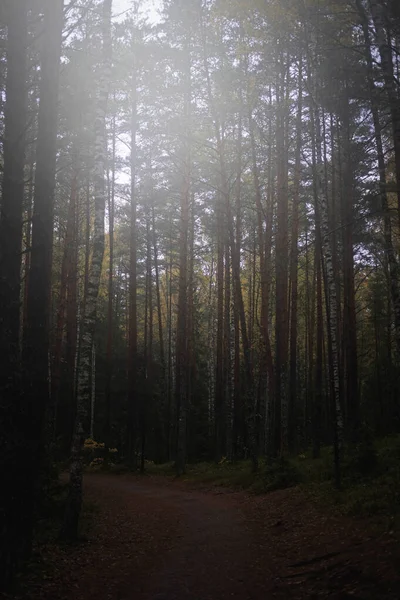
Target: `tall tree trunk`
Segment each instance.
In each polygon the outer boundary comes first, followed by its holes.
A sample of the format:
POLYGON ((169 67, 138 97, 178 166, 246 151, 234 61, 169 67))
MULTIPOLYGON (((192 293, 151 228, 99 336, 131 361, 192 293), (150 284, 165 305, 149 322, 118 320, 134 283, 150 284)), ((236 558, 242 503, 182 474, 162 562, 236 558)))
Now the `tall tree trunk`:
POLYGON ((224 374, 225 381, 224 384, 224 395, 222 417, 222 427, 220 445, 221 456, 217 458, 225 457, 228 453, 227 446, 228 436, 228 431, 230 423, 231 382, 230 376, 231 370, 231 265, 229 240, 226 240, 225 249, 225 267, 224 310, 224 350, 223 354, 224 374))
MULTIPOLYGON (((153 288, 152 265, 152 252, 151 219, 150 210, 148 206, 146 209, 146 282, 145 305, 145 350, 144 389, 141 396, 140 416, 141 438, 141 452, 140 471, 143 475, 145 468, 145 454, 149 412, 149 406, 152 396, 152 373, 153 351, 153 288)), ((149 176, 151 181, 151 162, 150 160, 149 176)))
POLYGON ((288 324, 288 196, 287 173, 285 163, 285 106, 283 94, 284 78, 284 58, 281 52, 278 61, 278 68, 281 72, 278 79, 277 88, 278 101, 277 114, 277 216, 276 249, 275 259, 276 265, 276 311, 275 332, 276 354, 275 422, 274 426, 275 436, 275 453, 286 454, 288 447, 288 407, 287 384, 288 324))
POLYGON ((173 384, 173 370, 172 347, 172 330, 173 326, 172 299, 173 292, 172 283, 173 261, 172 227, 172 217, 170 224, 169 249, 168 281, 167 290, 167 308, 168 314, 167 318, 168 334, 168 374, 167 397, 167 410, 166 419, 168 447, 168 458, 170 461, 175 452, 172 446, 172 434, 173 430, 172 423, 172 406, 173 384))
POLYGON ((325 166, 322 162, 319 127, 319 110, 315 107, 314 119, 316 134, 315 140, 316 144, 316 166, 314 170, 314 176, 316 181, 317 203, 321 227, 321 237, 326 273, 326 294, 328 330, 330 337, 332 369, 331 375, 334 399, 335 454, 335 473, 336 485, 340 488, 339 453, 343 443, 343 422, 340 392, 339 349, 337 303, 336 275, 333 266, 328 211, 328 202, 326 194, 325 177, 325 166))
MULTIPOLYGON (((342 233, 343 240, 343 230, 339 227, 341 212, 341 204, 345 197, 347 198, 348 192, 343 182, 344 178, 343 174, 345 170, 344 165, 342 148, 338 138, 338 148, 336 153, 335 140, 335 133, 339 137, 337 118, 334 120, 332 113, 329 118, 330 124, 330 147, 331 155, 330 160, 327 155, 327 142, 328 136, 326 132, 325 122, 323 117, 323 136, 324 158, 327 195, 329 199, 331 240, 332 246, 332 256, 334 271, 339 274, 344 262, 342 253, 342 264, 339 259, 338 245, 338 231, 342 233), (328 167, 329 160, 331 163, 331 181, 329 187, 328 167), (329 189, 330 187, 330 199, 329 196, 329 189)), ((343 317, 345 310, 342 311, 342 284, 340 276, 336 277, 337 301, 338 327, 338 335, 341 340, 339 348, 340 395, 342 402, 344 413, 344 421, 347 408, 345 401, 345 339, 343 336, 343 317)), ((351 164, 347 167, 351 168, 351 164)))
POLYGON ((38 492, 40 473, 48 446, 45 434, 46 412, 50 408, 49 363, 49 325, 51 302, 51 278, 53 239, 53 220, 56 165, 58 110, 59 74, 63 18, 63 4, 61 0, 46 0, 44 8, 45 25, 41 63, 40 102, 39 109, 35 180, 34 204, 32 224, 32 244, 27 303, 27 324, 23 346, 24 393, 24 402, 26 457, 27 474, 25 473, 24 491, 27 505, 24 513, 26 520, 26 531, 30 531, 33 514, 33 498, 38 492))
MULTIPOLYGON (((265 323, 268 333, 269 329, 269 310, 272 279, 271 275, 272 271, 272 249, 274 206, 274 182, 275 180, 272 157, 272 149, 273 125, 271 117, 268 124, 269 156, 267 166, 267 187, 266 210, 266 226, 264 248, 264 272, 263 276, 265 289, 264 293, 265 297, 264 301, 265 307, 265 323)), ((276 378, 271 344, 268 339, 266 358, 267 362, 268 384, 268 392, 265 415, 266 423, 266 444, 265 448, 268 458, 274 454, 274 434, 273 436, 274 416, 275 383, 276 378)), ((269 103, 272 104, 272 91, 270 86, 269 93, 269 103)))
POLYGON ((99 85, 95 129, 96 137, 95 173, 94 177, 95 205, 92 260, 90 269, 85 310, 83 317, 81 345, 79 359, 77 405, 77 412, 71 450, 70 477, 69 491, 62 534, 65 538, 76 539, 78 534, 78 526, 82 502, 83 458, 83 447, 88 428, 88 417, 91 400, 90 387, 90 363, 95 331, 97 310, 97 303, 104 252, 104 226, 106 195, 105 190, 106 144, 106 120, 109 82, 111 74, 111 24, 112 0, 103 0, 103 61, 99 85))
POLYGON ((151 217, 152 221, 152 240, 154 256, 155 283, 156 285, 157 312, 158 318, 158 328, 160 361, 162 369, 163 381, 165 385, 166 379, 166 372, 164 340, 161 295, 160 274, 158 252, 157 237, 154 202, 151 209, 152 213, 151 217))
POLYGON ((105 404, 104 434, 105 452, 105 460, 108 461, 111 442, 111 406, 112 400, 111 395, 111 391, 113 372, 113 335, 114 295, 114 232, 115 194, 116 130, 116 119, 113 115, 112 124, 112 147, 111 170, 111 179, 108 192, 109 235, 109 261, 108 284, 107 328, 106 367, 105 404))
POLYGON ((348 437, 351 441, 356 442, 358 437, 359 423, 358 372, 357 343, 357 332, 354 273, 353 224, 354 196, 354 181, 353 164, 351 152, 351 142, 349 104, 348 92, 347 91, 342 113, 342 145, 344 174, 343 179, 343 191, 341 201, 343 260, 343 320, 342 324, 343 334, 345 400, 346 410, 346 426, 348 437))
POLYGON ((90 182, 88 178, 86 189, 85 217, 85 255, 84 278, 84 284, 82 306, 82 315, 85 315, 86 304, 88 292, 89 280, 90 265, 91 243, 91 197, 90 182))
POLYGON ((221 198, 216 198, 217 238, 217 269, 216 273, 217 285, 217 321, 216 344, 216 364, 215 387, 214 412, 215 434, 215 456, 217 463, 222 456, 223 415, 224 405, 224 373, 223 354, 224 345, 223 341, 224 337, 224 235, 223 226, 224 220, 223 215, 221 198))
POLYGON ((296 147, 293 188, 292 213, 291 248, 290 269, 291 296, 290 309, 290 364, 289 391, 288 434, 289 450, 293 452, 295 448, 296 418, 296 405, 298 389, 297 366, 298 324, 298 247, 299 225, 299 213, 301 170, 302 124, 303 93, 302 86, 302 58, 300 57, 299 64, 298 87, 298 100, 296 130, 296 147))
POLYGON ((31 251, 31 240, 32 218, 34 191, 34 170, 35 168, 34 157, 33 154, 30 160, 29 175, 29 183, 27 197, 26 224, 25 237, 25 250, 24 273, 23 311, 22 318, 22 338, 24 338, 27 322, 27 303, 29 279, 31 251))
POLYGON ((178 476, 185 472, 186 454, 187 400, 187 381, 188 373, 187 350, 187 328, 188 316, 187 312, 188 288, 188 240, 191 186, 191 150, 190 146, 191 116, 191 98, 192 94, 191 87, 191 32, 187 31, 184 45, 185 65, 183 74, 184 82, 184 126, 187 139, 183 147, 183 185, 181 195, 180 220, 179 281, 177 327, 176 356, 176 377, 175 388, 177 412, 177 445, 176 468, 178 476))
POLYGON ((21 430, 25 416, 20 413, 20 279, 22 240, 22 217, 24 193, 25 139, 27 92, 27 1, 9 3, 8 21, 6 97, 4 120, 3 173, 0 220, 0 350, 1 354, 0 369, 0 465, 2 481, 2 491, 0 495, 0 588, 11 579, 21 552, 23 530, 20 526, 20 512, 23 499, 24 482, 20 467, 25 459, 23 446, 21 430))
POLYGON ((315 226, 316 230, 314 267, 316 272, 315 276, 316 288, 316 355, 314 368, 313 385, 312 428, 313 458, 319 458, 320 454, 322 433, 322 421, 321 417, 322 413, 323 395, 323 333, 324 329, 323 316, 322 272, 321 232, 320 225, 319 212, 316 208, 316 221, 315 226))
POLYGON ((188 298, 187 303, 188 307, 187 330, 187 361, 188 365, 187 370, 187 421, 190 422, 190 411, 193 401, 193 393, 196 376, 196 362, 194 340, 194 320, 195 316, 194 297, 194 284, 195 240, 195 202, 194 193, 191 192, 190 208, 189 227, 188 254, 188 298))
MULTIPOLYGON (((85 189, 85 233, 84 256, 84 275, 82 299, 79 305, 78 324, 77 349, 75 363, 75 383, 74 387, 75 405, 78 385, 80 358, 80 352, 82 339, 83 319, 86 309, 89 281, 91 247, 91 192, 89 175, 88 173, 85 189)), ((89 384, 91 387, 91 374, 89 384)), ((72 419, 73 421, 75 416, 75 411, 72 419)), ((92 373, 91 365, 90 367, 90 373, 92 373)), ((73 423, 72 425, 72 432, 73 430, 73 423)))
POLYGON ((70 276, 70 272, 73 268, 76 242, 75 236, 78 187, 78 179, 76 171, 71 184, 71 188, 63 255, 61 267, 59 302, 57 311, 55 336, 52 365, 51 392, 52 415, 54 422, 52 428, 54 434, 55 432, 57 407, 58 405, 58 397, 61 384, 61 376, 62 354, 65 325, 66 318, 68 283, 70 276))
POLYGON ((129 337, 128 360, 128 412, 127 445, 128 462, 132 470, 136 468, 137 404, 137 390, 136 386, 137 372, 137 227, 136 223, 137 215, 136 183, 137 151, 136 145, 137 131, 138 126, 137 121, 137 76, 136 65, 134 63, 132 77, 131 122, 131 135, 130 176, 130 246, 129 279, 129 337))
MULTIPOLYGON (((77 204, 75 211, 73 233, 71 242, 72 246, 71 250, 70 263, 67 278, 67 295, 66 318, 66 356, 67 378, 67 388, 72 402, 76 401, 76 396, 77 352, 79 335, 78 316, 78 256, 79 234, 79 204, 77 204)), ((72 419, 67 422, 68 430, 68 447, 70 446, 72 430, 72 419)), ((72 415, 72 409, 68 413, 72 415)))
MULTIPOLYGON (((156 295, 158 329, 159 351, 159 356, 161 368, 161 384, 164 389, 168 387, 165 356, 163 318, 162 304, 161 299, 161 291, 160 274, 158 250, 156 225, 155 214, 154 199, 151 208, 152 245, 154 261, 154 267, 156 295)), ((157 417, 162 422, 157 422, 161 438, 160 443, 161 447, 157 455, 165 460, 168 460, 168 426, 166 427, 166 422, 165 417, 168 411, 168 396, 166 401, 162 401, 161 411, 157 411, 157 417)))
MULTIPOLYGON (((241 432, 243 439, 242 414, 242 398, 240 380, 240 342, 239 319, 235 298, 235 293, 231 301, 232 307, 231 326, 231 337, 233 345, 232 358, 232 399, 230 407, 230 418, 232 431, 229 435, 228 456, 231 459, 237 459, 239 451, 239 437, 241 432)), ((237 152, 237 180, 236 191, 235 224, 236 252, 239 257, 241 256, 242 220, 242 181, 243 159, 243 116, 244 111, 243 100, 243 84, 241 80, 240 93, 240 107, 238 129, 237 152)), ((241 23, 240 36, 240 40, 243 41, 243 27, 241 23)), ((240 63, 241 68, 244 66, 242 57, 240 63)))
MULTIPOLYGON (((259 172, 257 160, 254 129, 255 129, 253 117, 250 112, 249 117, 253 175, 254 180, 257 215, 257 229, 258 251, 260 266, 261 288, 261 331, 264 344, 265 356, 264 358, 267 370, 269 382, 269 392, 273 392, 275 385, 275 379, 274 368, 269 331, 268 308, 269 302, 269 277, 266 256, 266 250, 267 234, 264 230, 264 209, 262 205, 262 199, 259 172)), ((270 219, 267 228, 272 230, 272 216, 268 210, 270 219)))

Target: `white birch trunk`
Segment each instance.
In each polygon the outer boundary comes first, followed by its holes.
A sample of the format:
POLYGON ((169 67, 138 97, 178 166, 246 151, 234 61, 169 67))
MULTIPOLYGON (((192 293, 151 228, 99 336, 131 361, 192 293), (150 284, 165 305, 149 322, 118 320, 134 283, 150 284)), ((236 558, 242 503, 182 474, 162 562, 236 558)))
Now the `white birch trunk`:
POLYGON ((326 196, 324 180, 325 176, 325 167, 322 163, 318 163, 316 170, 318 197, 318 206, 320 213, 321 233, 326 272, 329 314, 328 319, 332 349, 333 383, 334 395, 336 428, 338 445, 341 448, 343 441, 343 419, 340 398, 339 348, 338 333, 337 296, 337 292, 330 237, 328 209, 328 200, 326 196))
POLYGON ((103 0, 103 61, 99 84, 95 125, 95 157, 94 180, 95 205, 92 260, 89 275, 87 294, 82 324, 82 332, 78 371, 77 398, 77 411, 71 451, 69 498, 67 504, 63 532, 63 536, 72 539, 77 538, 79 517, 82 503, 83 463, 83 447, 86 434, 85 430, 91 404, 90 367, 96 321, 97 303, 104 251, 105 230, 104 226, 106 197, 105 190, 106 144, 106 120, 109 86, 111 75, 111 28, 112 0, 103 0))

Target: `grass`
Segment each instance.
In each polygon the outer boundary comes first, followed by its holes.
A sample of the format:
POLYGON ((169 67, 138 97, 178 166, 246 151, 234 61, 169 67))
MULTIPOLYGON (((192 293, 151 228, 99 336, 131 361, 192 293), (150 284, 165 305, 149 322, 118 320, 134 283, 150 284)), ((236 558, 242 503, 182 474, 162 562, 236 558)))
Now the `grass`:
MULTIPOLYGON (((215 463, 205 462, 187 465, 186 473, 181 478, 182 481, 194 482, 202 484, 211 484, 218 487, 219 486, 240 489, 249 489, 261 475, 252 473, 250 461, 242 461, 234 463, 225 461, 218 464, 215 463)), ((175 476, 175 470, 174 463, 170 462, 162 465, 151 464, 146 468, 149 474, 156 475, 175 476)))
MULTIPOLYGON (((357 445, 346 449, 343 454, 341 467, 342 477, 342 490, 336 490, 333 481, 333 451, 331 447, 321 448, 321 456, 314 460, 309 452, 267 464, 261 460, 258 473, 253 473, 250 461, 242 461, 234 463, 224 460, 220 464, 210 463, 201 463, 188 466, 187 471, 182 480, 195 483, 246 490, 258 494, 266 493, 299 485, 313 499, 345 515, 356 517, 372 517, 386 528, 393 529, 400 529, 400 435, 394 435, 378 440, 373 440, 367 436, 357 445)), ((146 469, 149 474, 174 477, 175 473, 173 462, 162 465, 149 464, 146 469)))

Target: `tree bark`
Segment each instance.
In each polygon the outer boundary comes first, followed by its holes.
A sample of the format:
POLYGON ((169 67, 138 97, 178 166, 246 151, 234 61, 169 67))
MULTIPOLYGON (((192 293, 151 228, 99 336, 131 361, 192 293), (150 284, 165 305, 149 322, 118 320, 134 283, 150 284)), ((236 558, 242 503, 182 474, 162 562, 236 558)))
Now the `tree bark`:
POLYGON ((136 387, 137 371, 137 253, 137 227, 136 223, 137 215, 136 183, 137 153, 136 143, 137 131, 137 74, 136 65, 134 63, 132 77, 131 122, 131 132, 130 179, 130 249, 129 272, 129 337, 128 360, 128 413, 127 436, 127 458, 131 469, 136 469, 136 446, 137 424, 137 391, 136 387))
POLYGON ((116 140, 116 117, 113 115, 112 124, 112 149, 111 172, 111 179, 108 192, 109 235, 108 295, 107 318, 107 336, 106 361, 105 409, 104 430, 105 456, 105 460, 109 461, 109 451, 111 444, 111 419, 112 391, 111 391, 113 372, 113 344, 114 288, 114 232, 115 210, 115 182, 116 140))
POLYGON ((290 307, 290 358, 289 381, 288 434, 289 449, 292 453, 295 448, 296 418, 297 384, 298 380, 297 375, 298 316, 298 247, 299 225, 299 214, 301 171, 302 125, 303 92, 302 87, 302 58, 300 57, 299 64, 298 87, 298 99, 296 129, 296 148, 294 174, 293 189, 292 213, 291 249, 290 268, 291 298, 290 307))
MULTIPOLYGON (((340 487, 339 458, 339 452, 343 444, 343 422, 340 391, 339 352, 337 303, 336 276, 333 266, 332 252, 328 216, 328 204, 324 182, 325 174, 325 167, 321 160, 319 138, 318 134, 316 139, 317 161, 314 175, 316 179, 317 191, 317 204, 320 216, 322 244, 326 273, 327 301, 327 314, 332 356, 332 381, 334 397, 335 420, 334 420, 336 443, 336 453, 335 462, 336 470, 335 474, 337 487, 340 487)), ((315 121, 318 121, 319 117, 318 111, 316 110, 315 121)), ((318 122, 316 126, 318 129, 318 122)))
POLYGON ((78 187, 78 177, 76 172, 72 180, 64 245, 64 249, 61 268, 59 300, 56 321, 56 328, 54 344, 52 366, 51 391, 52 416, 54 420, 53 425, 51 428, 54 435, 56 424, 56 418, 59 392, 61 384, 61 367, 63 343, 68 299, 68 284, 72 275, 71 271, 74 267, 75 250, 76 242, 76 219, 78 187))
POLYGON ((2 491, 0 495, 0 588, 11 579, 20 557, 23 531, 20 526, 20 511, 23 504, 24 480, 20 468, 25 460, 23 443, 24 420, 28 415, 21 414, 20 361, 20 280, 22 241, 22 222, 24 191, 25 137, 27 102, 27 1, 9 2, 7 49, 6 101, 4 119, 3 173, 0 221, 0 349, 1 356, 0 367, 0 467, 2 482, 2 491))
POLYGON ((282 455, 288 451, 288 392, 287 388, 288 346, 288 194, 287 175, 285 163, 285 113, 283 93, 284 81, 284 60, 282 52, 279 57, 277 67, 281 71, 277 84, 277 93, 278 97, 276 142, 277 146, 277 221, 275 262, 276 280, 276 316, 275 327, 276 361, 275 412, 274 434, 275 448, 275 453, 282 455))
POLYGON ((71 450, 69 496, 68 496, 62 534, 65 538, 76 539, 78 535, 78 527, 83 495, 82 485, 83 477, 83 449, 84 441, 88 431, 88 417, 91 400, 90 379, 90 364, 96 323, 98 294, 100 283, 105 244, 104 225, 106 196, 105 191, 106 145, 106 120, 111 63, 111 24, 112 0, 103 0, 103 61, 99 85, 95 127, 95 170, 94 179, 95 205, 92 260, 89 275, 85 312, 83 316, 81 345, 79 359, 77 401, 77 412, 71 450))
POLYGON ((358 438, 359 426, 358 369, 357 344, 357 330, 354 273, 353 224, 354 196, 354 177, 351 151, 349 101, 348 95, 346 93, 342 114, 342 129, 343 175, 343 189, 341 201, 342 233, 343 261, 343 309, 342 332, 344 359, 344 384, 346 415, 346 428, 348 437, 352 442, 356 442, 358 438))
POLYGON ((187 350, 188 296, 188 241, 191 186, 191 150, 190 146, 191 116, 191 76, 190 72, 191 62, 191 34, 190 29, 186 34, 184 45, 185 65, 183 74, 184 86, 184 112, 183 116, 186 136, 186 141, 183 145, 183 177, 181 197, 180 216, 179 270, 179 281, 176 348, 176 373, 175 388, 177 412, 177 440, 176 471, 178 476, 185 473, 186 463, 186 436, 188 400, 187 396, 188 366, 187 350))
POLYGON ((24 487, 27 503, 24 513, 26 520, 26 530, 30 530, 29 521, 33 520, 34 498, 39 493, 40 473, 44 466, 49 438, 46 426, 46 412, 50 407, 49 362, 49 324, 51 304, 51 279, 53 240, 53 219, 56 176, 59 76, 63 18, 63 4, 61 0, 46 0, 44 7, 44 36, 42 41, 41 62, 40 99, 38 122, 34 202, 32 225, 32 247, 27 302, 27 324, 23 346, 22 358, 24 375, 23 379, 24 413, 26 418, 25 429, 26 459, 27 472, 24 487))

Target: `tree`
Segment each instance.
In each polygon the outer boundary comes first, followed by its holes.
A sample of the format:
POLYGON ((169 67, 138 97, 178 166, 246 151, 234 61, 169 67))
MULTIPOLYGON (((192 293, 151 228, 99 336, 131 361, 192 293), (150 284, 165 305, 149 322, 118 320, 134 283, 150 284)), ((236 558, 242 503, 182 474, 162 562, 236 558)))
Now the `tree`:
POLYGON ((177 475, 185 473, 186 453, 186 440, 188 397, 188 359, 187 355, 188 341, 188 314, 187 310, 188 294, 188 251, 189 217, 191 190, 191 149, 190 145, 191 117, 191 31, 190 26, 186 25, 187 29, 184 35, 183 51, 185 58, 185 63, 183 72, 184 88, 184 112, 183 117, 185 124, 185 134, 186 138, 182 146, 183 172, 180 212, 179 274, 179 285, 177 314, 176 365, 176 381, 175 386, 177 413, 177 440, 176 465, 177 475))
POLYGON ((83 458, 82 454, 84 441, 86 436, 88 411, 91 399, 90 394, 90 372, 91 356, 96 323, 97 303, 103 261, 105 240, 104 229, 105 207, 106 127, 105 127, 110 80, 111 58, 111 22, 112 0, 103 0, 103 60, 98 92, 96 119, 95 162, 94 182, 95 198, 95 207, 92 257, 89 275, 85 309, 82 324, 82 335, 80 348, 78 371, 77 412, 71 450, 70 481, 69 492, 62 534, 64 537, 74 539, 78 534, 78 525, 82 502, 83 458))
POLYGON ((54 199, 56 179, 56 169, 60 59, 62 39, 63 15, 63 3, 48 0, 44 5, 44 36, 41 51, 41 62, 40 99, 38 119, 38 135, 36 151, 36 163, 29 278, 27 290, 27 319, 23 342, 22 355, 23 390, 23 432, 26 454, 25 465, 21 472, 23 478, 22 487, 18 492, 24 497, 23 522, 25 543, 28 554, 31 544, 31 535, 33 524, 33 513, 39 491, 41 469, 46 468, 45 461, 49 460, 45 453, 49 445, 48 416, 50 409, 49 360, 49 343, 53 241, 54 199))
POLYGON ((19 416, 21 387, 20 382, 20 281, 22 238, 22 215, 24 194, 25 140, 27 121, 27 94, 26 87, 27 65, 27 2, 9 4, 8 16, 6 100, 4 120, 3 169, 0 222, 0 348, 2 359, 0 369, 0 441, 2 488, 0 499, 0 587, 11 578, 21 551, 21 534, 18 508, 14 500, 12 491, 15 485, 21 494, 23 482, 19 481, 19 467, 24 454, 23 441, 19 416))

